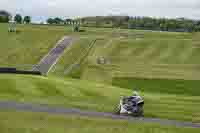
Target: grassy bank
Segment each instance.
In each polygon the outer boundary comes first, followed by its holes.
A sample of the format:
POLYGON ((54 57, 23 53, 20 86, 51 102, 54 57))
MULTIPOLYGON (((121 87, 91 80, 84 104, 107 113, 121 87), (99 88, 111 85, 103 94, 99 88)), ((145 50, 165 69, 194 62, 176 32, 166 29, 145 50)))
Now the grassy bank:
POLYGON ((0 24, 0 37, 1 35, 0 44, 0 66, 21 66, 23 69, 23 65, 28 64, 35 64, 39 62, 41 58, 47 54, 51 48, 53 48, 58 40, 59 40, 65 35, 71 31, 70 27, 63 28, 65 27, 51 26, 47 26, 27 25, 17 25, 17 28, 18 32, 16 33, 9 33, 8 30, 8 25, 6 24, 0 24))
POLYGON ((192 96, 199 96, 200 94, 200 90, 198 89, 199 85, 199 81, 197 80, 178 80, 160 79, 149 79, 135 78, 131 78, 115 77, 113 80, 112 84, 115 86, 118 86, 122 88, 132 89, 130 90, 138 89, 141 91, 149 92, 154 93, 154 92, 156 93, 161 92, 159 93, 177 94, 192 96))
POLYGON ((54 115, 50 115, 43 113, 34 113, 18 112, 14 112, 8 111, 10 112, 0 112, 0 129, 1 133, 53 133, 57 132, 62 133, 70 132, 71 133, 100 133, 104 132, 115 133, 125 133, 123 132, 130 133, 136 132, 145 133, 179 133, 199 133, 200 129, 184 128, 179 128, 155 124, 143 123, 137 123, 133 122, 121 121, 120 120, 116 121, 105 119, 99 119, 83 117, 72 116, 54 115))
MULTIPOLYGON (((0 75, 0 82, 1 86, 0 91, 0 100, 14 100, 24 102, 30 102, 44 104, 49 104, 57 106, 73 107, 82 109, 87 110, 93 110, 105 112, 113 112, 113 108, 118 104, 120 96, 126 96, 132 94, 132 90, 125 89, 102 84, 79 80, 69 79, 64 80, 56 77, 48 77, 50 78, 33 76, 11 75, 0 75)), ((168 94, 158 90, 154 92, 144 90, 142 93, 145 99, 145 116, 148 117, 164 118, 169 119, 183 120, 196 122, 200 121, 199 107, 200 99, 198 96, 194 96, 182 94, 168 94)), ((174 89, 173 87, 168 89, 174 89)))

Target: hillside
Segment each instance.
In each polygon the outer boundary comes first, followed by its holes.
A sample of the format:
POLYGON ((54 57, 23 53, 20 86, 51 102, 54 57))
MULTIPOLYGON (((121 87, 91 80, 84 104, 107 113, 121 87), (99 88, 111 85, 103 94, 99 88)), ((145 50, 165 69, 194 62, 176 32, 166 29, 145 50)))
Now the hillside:
MULTIPOLYGON (((86 110, 90 110, 106 112, 113 112, 114 108, 119 101, 119 97, 125 95, 131 95, 131 90, 111 86, 82 80, 69 79, 65 79, 54 77, 25 76, 22 75, 0 75, 0 83, 2 87, 0 89, 0 99, 4 101, 7 100, 14 100, 23 102, 43 104, 48 104, 56 106, 73 107, 82 109, 86 110)), ((189 94, 196 92, 198 88, 196 88, 190 84, 191 91, 186 94, 168 94, 162 91, 162 88, 158 88, 152 92, 144 89, 141 93, 145 99, 145 116, 148 117, 163 118, 177 120, 183 120, 196 122, 200 122, 199 106, 200 100, 199 96, 193 96, 189 94)), ((153 88, 153 85, 149 84, 149 88, 153 88)), ((166 88, 172 90, 175 88, 166 88)), ((198 81, 195 82, 198 84, 198 81)))
POLYGON ((65 54, 51 72, 52 75, 64 77, 69 76, 88 80, 99 81, 103 83, 112 83, 114 78, 140 78, 173 79, 196 80, 200 79, 199 74, 200 76, 199 68, 200 66, 199 61, 200 53, 199 33, 185 33, 163 32, 159 32, 131 30, 104 28, 81 28, 83 32, 77 33, 71 32, 71 27, 59 26, 26 25, 18 25, 17 28, 20 32, 16 33, 7 33, 7 24, 0 24, 0 33, 1 37, 0 54, 1 57, 0 62, 0 66, 17 66, 22 67, 27 64, 31 64, 32 65, 38 63, 41 58, 44 57, 60 38, 64 35, 75 36, 77 40, 72 47, 66 50, 65 54), (103 57, 104 63, 99 64, 97 60, 103 57), (91 45, 95 40, 95 44, 91 46, 91 45))
POLYGON ((96 81, 111 83, 113 78, 140 78, 173 79, 196 80, 200 79, 199 65, 200 52, 199 33, 185 33, 163 32, 140 31, 134 30, 110 29, 101 29, 101 28, 94 30, 94 28, 86 28, 84 33, 79 34, 80 37, 86 37, 81 39, 82 42, 79 43, 71 49, 68 49, 65 54, 57 65, 53 71, 53 73, 57 73, 58 76, 70 76, 78 78, 96 81), (77 54, 80 50, 82 53, 87 52, 91 43, 93 39, 97 39, 95 44, 89 51, 87 58, 85 58, 83 62, 79 63, 80 67, 76 68, 71 71, 74 74, 65 73, 65 70, 70 68, 71 60, 70 62, 69 58, 76 58, 74 62, 83 56, 82 54, 77 54), (103 63, 99 64, 97 60, 103 57, 103 63), (70 54, 73 50, 74 55, 70 54), (84 47, 85 50, 81 50, 84 47))
POLYGON ((95 44, 98 45, 90 55, 87 61, 87 68, 82 78, 86 77, 91 79, 95 78, 87 75, 101 76, 98 73, 106 73, 111 77, 129 77, 152 78, 175 79, 198 80, 200 79, 199 64, 200 50, 199 48, 200 44, 197 38, 193 38, 193 34, 179 33, 161 33, 153 32, 135 33, 131 31, 133 35, 130 36, 131 33, 127 33, 129 37, 125 37, 121 36, 108 39, 95 44), (102 56, 107 63, 101 64, 97 64, 97 58, 102 56), (136 34, 141 34, 138 38, 136 34))
POLYGON ((71 28, 65 28, 57 26, 48 27, 50 26, 29 25, 17 25, 17 28, 18 32, 16 33, 9 33, 8 30, 8 25, 6 24, 0 24, 0 34, 1 38, 0 45, 0 65, 1 67, 14 66, 12 67, 18 66, 23 68, 24 65, 32 65, 38 63, 42 57, 48 53, 51 48, 53 48, 57 41, 61 39, 64 34, 67 34, 67 32, 71 31, 71 28))
POLYGON ((200 92, 198 88, 200 79, 199 62, 200 52, 199 33, 182 33, 145 31, 101 28, 81 28, 83 32, 71 33, 71 27, 58 26, 22 25, 18 27, 20 32, 16 34, 8 33, 5 25, 1 24, 0 34, 3 36, 0 47, 0 62, 1 66, 12 66, 37 63, 54 45, 63 35, 69 35, 77 38, 71 47, 65 50, 65 54, 60 59, 50 72, 48 77, 27 76, 19 75, 0 75, 0 100, 14 100, 24 102, 47 104, 79 108, 87 110, 92 110, 106 112, 113 112, 113 109, 118 102, 121 95, 131 95, 133 89, 138 89, 145 98, 145 117, 151 117, 200 122, 199 106, 200 100, 199 96, 200 92), (72 77, 77 79, 70 79, 72 77))

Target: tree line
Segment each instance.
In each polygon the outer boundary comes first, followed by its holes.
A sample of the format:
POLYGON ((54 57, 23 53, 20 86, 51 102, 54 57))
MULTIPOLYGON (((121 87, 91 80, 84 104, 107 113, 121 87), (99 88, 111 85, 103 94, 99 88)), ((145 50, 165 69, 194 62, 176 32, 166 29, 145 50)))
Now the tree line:
POLYGON ((149 30, 166 31, 185 32, 199 32, 200 30, 200 21, 198 20, 194 20, 183 18, 170 19, 168 18, 163 18, 143 17, 138 17, 120 16, 98 16, 94 17, 85 17, 77 19, 62 19, 57 17, 55 18, 51 18, 47 19, 47 23, 50 24, 69 24, 69 22, 80 22, 81 26, 90 27, 94 27, 111 28, 115 28, 134 29, 149 30))
POLYGON ((65 22, 62 18, 56 17, 54 18, 48 18, 46 22, 49 24, 64 24, 65 22))
POLYGON ((0 21, 1 23, 5 23, 9 22, 9 21, 11 18, 11 14, 9 12, 2 10, 0 10, 0 21))
POLYGON ((187 19, 183 18, 171 19, 164 18, 160 18, 142 17, 133 17, 129 19, 128 26, 129 29, 138 29, 151 30, 168 31, 185 32, 196 32, 200 31, 200 21, 187 19))
MULTIPOLYGON (((14 17, 14 21, 17 23, 21 24, 22 23, 26 23, 27 24, 31 23, 31 16, 25 16, 23 17, 22 15, 18 14, 17 13, 14 17)), ((11 19, 12 21, 12 15, 8 12, 4 10, 0 10, 0 23, 8 23, 11 19)))
POLYGON ((77 22, 77 23, 81 21, 77 19, 69 19, 71 18, 64 19, 57 17, 53 18, 49 18, 46 20, 47 24, 72 24, 77 22))
MULTIPOLYGON (((200 20, 195 20, 183 18, 178 18, 174 19, 164 18, 143 17, 139 17, 121 16, 96 16, 94 17, 85 17, 77 19, 63 19, 58 17, 52 18, 48 18, 47 21, 48 24, 81 24, 81 26, 93 27, 114 28, 137 29, 148 30, 168 31, 185 32, 199 32, 200 30, 200 20)), ((0 23, 7 23, 11 20, 12 16, 10 13, 4 10, 0 10, 0 23)), ((31 18, 30 16, 26 16, 22 17, 22 15, 18 14, 17 13, 14 17, 14 21, 18 23, 31 23, 31 18)))
POLYGON ((194 20, 183 18, 170 19, 168 18, 163 18, 143 17, 139 17, 119 16, 97 16, 95 17, 86 17, 81 19, 82 23, 83 26, 94 27, 102 27, 107 28, 105 27, 116 28, 122 28, 133 29, 152 30, 167 31, 186 32, 196 32, 200 31, 200 21, 198 20, 194 20))

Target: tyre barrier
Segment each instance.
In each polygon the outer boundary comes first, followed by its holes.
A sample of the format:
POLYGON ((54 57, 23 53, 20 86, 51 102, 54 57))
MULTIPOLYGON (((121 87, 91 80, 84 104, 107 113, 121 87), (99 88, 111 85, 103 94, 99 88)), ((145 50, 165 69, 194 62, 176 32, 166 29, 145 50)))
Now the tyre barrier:
POLYGON ((41 75, 43 74, 39 71, 30 71, 22 70, 18 70, 15 68, 0 68, 0 74, 19 74, 32 75, 41 75))

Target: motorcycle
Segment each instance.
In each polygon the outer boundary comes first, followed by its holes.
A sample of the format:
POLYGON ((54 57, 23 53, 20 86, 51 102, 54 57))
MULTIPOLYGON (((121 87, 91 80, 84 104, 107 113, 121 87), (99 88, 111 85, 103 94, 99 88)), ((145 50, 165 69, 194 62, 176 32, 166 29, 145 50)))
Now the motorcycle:
POLYGON ((144 101, 142 97, 138 96, 132 96, 130 97, 121 97, 119 104, 115 110, 115 113, 119 115, 128 115, 136 117, 143 117, 144 115, 143 107, 144 105, 144 101))

